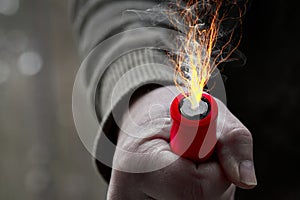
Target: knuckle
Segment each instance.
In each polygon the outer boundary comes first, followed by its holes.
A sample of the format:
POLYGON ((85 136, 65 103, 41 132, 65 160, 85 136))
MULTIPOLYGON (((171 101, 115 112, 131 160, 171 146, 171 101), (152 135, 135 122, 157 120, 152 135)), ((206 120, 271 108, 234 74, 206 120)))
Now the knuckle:
POLYGON ((232 133, 234 137, 233 138, 234 141, 240 144, 252 144, 252 136, 250 132, 247 128, 243 127, 244 128, 234 129, 232 133))
POLYGON ((248 144, 246 145, 252 144, 253 139, 251 134, 249 130, 245 127, 238 127, 240 128, 235 128, 231 130, 226 134, 223 135, 220 139, 221 143, 226 144, 248 144))

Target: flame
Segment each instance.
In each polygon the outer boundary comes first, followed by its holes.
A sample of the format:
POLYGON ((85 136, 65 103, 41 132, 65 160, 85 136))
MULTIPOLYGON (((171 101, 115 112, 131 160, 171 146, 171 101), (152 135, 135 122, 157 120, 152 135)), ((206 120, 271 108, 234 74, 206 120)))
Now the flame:
POLYGON ((223 41, 222 45, 217 44, 220 38, 224 39, 221 28, 223 26, 223 22, 233 19, 237 19, 238 23, 241 25, 242 10, 237 3, 231 0, 230 5, 238 8, 238 16, 236 17, 229 16, 231 8, 229 9, 223 9, 227 1, 225 0, 190 0, 186 3, 177 1, 176 5, 179 16, 178 18, 174 17, 176 12, 169 12, 169 18, 172 24, 178 27, 180 25, 186 27, 186 31, 182 31, 185 36, 179 37, 178 46, 179 52, 176 57, 171 59, 175 66, 175 71, 174 82, 177 88, 184 96, 190 100, 192 108, 196 108, 201 100, 204 88, 204 87, 210 78, 213 72, 219 64, 226 62, 239 45, 241 40, 241 34, 233 47, 231 44, 235 32, 232 28, 227 38, 227 41, 223 41), (180 84, 178 80, 182 80, 180 84))

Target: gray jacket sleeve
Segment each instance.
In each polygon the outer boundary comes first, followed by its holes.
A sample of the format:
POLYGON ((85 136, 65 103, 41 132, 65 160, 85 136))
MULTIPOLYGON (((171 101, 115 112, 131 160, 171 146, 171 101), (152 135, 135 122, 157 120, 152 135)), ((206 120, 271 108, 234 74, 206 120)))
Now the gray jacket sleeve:
POLYGON ((80 55, 89 66, 90 71, 86 72, 86 80, 95 92, 90 93, 90 97, 92 100, 92 109, 94 109, 101 128, 95 140, 95 155, 97 159, 101 154, 110 159, 110 164, 104 164, 100 161, 96 159, 97 167, 105 179, 109 182, 111 169, 110 168, 114 150, 108 150, 102 139, 105 135, 111 142, 116 143, 118 130, 118 116, 113 115, 113 111, 120 114, 124 108, 123 104, 127 97, 135 90, 142 87, 148 87, 173 84, 173 69, 171 64, 167 55, 167 50, 172 43, 168 37, 172 32, 169 25, 163 21, 156 21, 156 19, 151 17, 142 18, 135 10, 143 11, 155 6, 161 1, 153 0, 71 0, 71 17, 78 44, 80 55))

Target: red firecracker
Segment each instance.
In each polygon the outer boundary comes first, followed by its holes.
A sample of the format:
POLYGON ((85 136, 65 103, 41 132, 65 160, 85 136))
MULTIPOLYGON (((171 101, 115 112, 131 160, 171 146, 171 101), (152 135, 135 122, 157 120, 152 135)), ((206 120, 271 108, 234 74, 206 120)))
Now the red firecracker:
POLYGON ((189 100, 185 98, 182 94, 178 95, 173 101, 170 108, 170 112, 173 123, 171 128, 170 137, 171 142, 170 143, 172 151, 177 154, 183 157, 194 161, 195 162, 202 162, 208 159, 212 154, 215 146, 217 142, 217 133, 216 128, 217 124, 218 108, 217 104, 213 97, 207 93, 203 93, 202 100, 199 105, 199 108, 193 109, 191 108, 189 100))

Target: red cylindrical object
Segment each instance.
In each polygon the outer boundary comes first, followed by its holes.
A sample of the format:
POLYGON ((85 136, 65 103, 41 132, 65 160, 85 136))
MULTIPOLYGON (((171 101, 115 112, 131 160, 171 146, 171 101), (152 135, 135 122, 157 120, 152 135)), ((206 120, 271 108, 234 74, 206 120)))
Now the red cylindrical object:
POLYGON ((194 161, 195 162, 202 162, 208 159, 212 154, 215 146, 217 142, 217 133, 216 128, 217 124, 218 108, 217 104, 213 97, 207 93, 203 93, 202 98, 206 99, 206 102, 208 102, 210 107, 209 113, 202 119, 198 120, 192 120, 187 118, 181 114, 180 109, 180 103, 185 97, 181 94, 176 97, 173 101, 171 105, 170 110, 171 117, 173 121, 170 133, 170 145, 173 152, 183 157, 194 161))

